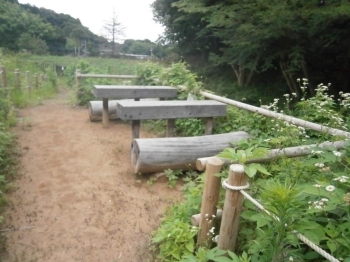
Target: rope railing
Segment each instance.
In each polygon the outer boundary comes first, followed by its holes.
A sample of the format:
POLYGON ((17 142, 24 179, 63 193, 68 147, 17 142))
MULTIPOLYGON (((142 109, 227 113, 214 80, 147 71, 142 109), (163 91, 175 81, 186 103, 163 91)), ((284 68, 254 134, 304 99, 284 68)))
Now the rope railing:
MULTIPOLYGON (((222 187, 227 190, 227 189, 231 190, 238 191, 247 199, 250 201, 257 207, 264 212, 272 217, 275 221, 280 222, 280 220, 276 215, 272 214, 261 204, 244 190, 245 189, 249 188, 249 183, 248 183, 244 186, 233 186, 229 184, 228 185, 227 179, 222 182, 222 187)), ((294 230, 293 233, 295 233, 298 238, 299 239, 325 258, 330 261, 333 262, 340 262, 340 261, 328 253, 310 240, 300 233, 294 230)))

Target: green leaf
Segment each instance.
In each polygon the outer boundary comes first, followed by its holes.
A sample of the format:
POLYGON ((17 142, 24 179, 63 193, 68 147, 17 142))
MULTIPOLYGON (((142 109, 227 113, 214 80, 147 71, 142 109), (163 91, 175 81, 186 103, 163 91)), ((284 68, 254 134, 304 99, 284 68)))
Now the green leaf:
POLYGON ((245 167, 244 165, 244 170, 247 175, 251 178, 254 177, 257 172, 257 169, 250 165, 246 165, 245 167))
POLYGON ((328 248, 330 249, 332 254, 337 250, 338 244, 335 240, 328 240, 327 243, 328 248))
POLYGON ((194 250, 194 245, 192 241, 188 241, 190 242, 187 242, 185 246, 188 251, 192 253, 194 250))
POLYGON ((261 165, 261 164, 254 163, 249 165, 253 165, 254 169, 255 168, 260 172, 267 175, 273 175, 267 171, 266 168, 261 165))

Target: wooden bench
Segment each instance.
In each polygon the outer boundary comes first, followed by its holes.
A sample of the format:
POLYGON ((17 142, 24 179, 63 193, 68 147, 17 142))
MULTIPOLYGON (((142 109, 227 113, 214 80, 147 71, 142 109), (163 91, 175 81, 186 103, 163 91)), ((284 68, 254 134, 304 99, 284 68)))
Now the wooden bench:
POLYGON ((208 135, 212 134, 213 121, 213 117, 223 116, 226 115, 226 104, 212 100, 197 100, 193 101, 142 101, 138 102, 132 101, 121 101, 117 103, 117 109, 120 119, 125 120, 132 120, 132 139, 139 138, 140 120, 161 119, 168 119, 166 136, 169 137, 173 136, 174 131, 175 119, 180 118, 206 118, 206 123, 205 134, 208 135))
POLYGON ((114 98, 121 99, 134 99, 137 101, 142 98, 173 98, 177 96, 177 89, 172 87, 166 86, 131 86, 109 85, 93 85, 93 95, 97 98, 102 99, 103 103, 103 127, 107 128, 109 123, 108 110, 108 99, 114 98))

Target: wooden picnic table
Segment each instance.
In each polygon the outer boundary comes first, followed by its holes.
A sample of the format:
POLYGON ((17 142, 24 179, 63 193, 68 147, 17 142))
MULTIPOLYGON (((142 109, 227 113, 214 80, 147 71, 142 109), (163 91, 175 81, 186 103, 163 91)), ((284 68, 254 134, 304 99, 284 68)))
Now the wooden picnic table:
POLYGON ((96 98, 100 98, 103 102, 103 127, 107 128, 109 124, 108 109, 108 100, 112 98, 117 99, 133 99, 138 102, 142 98, 173 98, 177 96, 177 89, 173 87, 167 86, 136 86, 114 85, 93 85, 93 94, 96 98))

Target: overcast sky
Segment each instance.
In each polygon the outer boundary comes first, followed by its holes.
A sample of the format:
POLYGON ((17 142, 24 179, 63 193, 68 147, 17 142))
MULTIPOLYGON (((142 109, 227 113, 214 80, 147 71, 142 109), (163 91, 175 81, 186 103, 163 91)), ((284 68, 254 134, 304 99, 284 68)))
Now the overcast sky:
POLYGON ((114 8, 118 16, 118 20, 126 27, 124 39, 139 39, 141 40, 148 39, 152 41, 156 41, 159 35, 163 32, 163 28, 153 20, 152 10, 150 6, 154 0, 100 0, 96 1, 80 0, 18 0, 22 5, 27 3, 35 6, 53 10, 58 13, 68 14, 75 18, 79 18, 82 24, 87 27, 93 32, 98 35, 102 35, 102 28, 105 21, 112 17, 113 9, 114 8))

